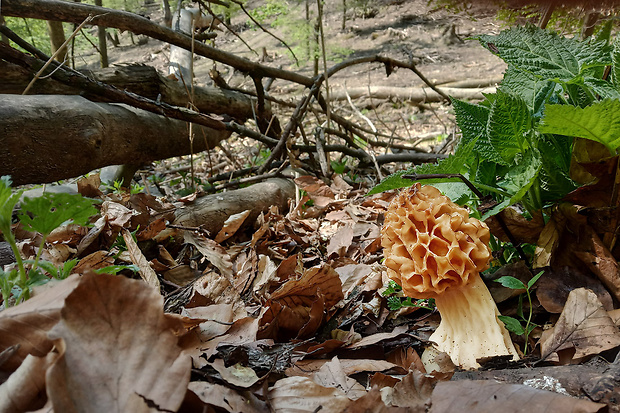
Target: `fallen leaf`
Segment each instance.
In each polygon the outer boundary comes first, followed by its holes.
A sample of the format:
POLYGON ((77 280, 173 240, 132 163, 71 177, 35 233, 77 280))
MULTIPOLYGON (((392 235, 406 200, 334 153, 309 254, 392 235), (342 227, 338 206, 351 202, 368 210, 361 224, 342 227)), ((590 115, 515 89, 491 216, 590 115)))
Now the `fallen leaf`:
POLYGON ((173 331, 182 328, 179 319, 166 316, 163 312, 163 300, 158 291, 148 288, 140 281, 118 276, 86 274, 81 279, 79 284, 65 300, 60 322, 48 333, 62 353, 48 372, 46 380, 48 396, 57 412, 87 411, 92 412, 110 412, 117 411, 150 412, 149 403, 156 405, 160 409, 175 411, 181 406, 188 385, 191 365, 189 357, 183 354, 173 331))
POLYGON ((121 232, 131 258, 131 262, 139 267, 139 273, 142 279, 151 287, 158 291, 160 290, 161 286, 157 275, 150 265, 148 261, 134 240, 128 229, 123 228, 121 232))
POLYGON ((353 239, 353 227, 350 225, 345 225, 340 227, 336 233, 331 237, 329 243, 327 247, 327 257, 338 256, 345 256, 347 249, 351 246, 353 239))
POLYGON ((112 254, 107 251, 101 250, 92 253, 81 259, 75 267, 73 268, 72 273, 77 274, 82 274, 104 268, 113 265, 115 260, 112 254))
MULTIPOLYGON (((365 372, 381 372, 399 374, 405 374, 406 370, 393 363, 384 360, 366 359, 339 359, 340 367, 345 375, 349 376, 365 372)), ((305 359, 298 361, 292 366, 286 370, 286 376, 303 376, 310 377, 321 369, 325 363, 329 362, 329 360, 323 359, 305 359)))
POLYGON ((322 365, 318 372, 315 373, 312 378, 314 382, 324 387, 332 387, 341 390, 350 400, 355 400, 365 395, 366 391, 364 387, 354 379, 347 376, 343 369, 338 357, 334 357, 329 361, 322 365))
POLYGON ((165 217, 159 217, 153 221, 148 224, 145 228, 140 230, 136 235, 136 239, 139 241, 144 241, 153 239, 156 236, 161 232, 166 229, 167 226, 165 217))
POLYGON ((481 413, 514 412, 543 413, 590 412, 601 412, 607 409, 606 405, 562 395, 547 391, 535 389, 524 385, 499 383, 491 380, 478 381, 468 380, 440 382, 436 385, 431 397, 432 403, 430 413, 472 412, 481 413))
POLYGON ((234 284, 232 269, 232 262, 230 257, 224 248, 213 240, 206 238, 203 234, 198 234, 192 231, 184 231, 184 237, 185 241, 195 246, 201 254, 215 266, 225 278, 229 281, 231 285, 234 284))
POLYGON ((103 192, 99 189, 101 185, 101 179, 99 173, 95 173, 87 176, 84 176, 77 181, 77 187, 78 193, 85 197, 94 198, 98 198, 103 195, 103 192))
POLYGON ((584 288, 579 288, 570 292, 565 307, 553 329, 547 336, 541 339, 541 358, 552 361, 559 361, 557 352, 564 350, 574 350, 573 362, 577 362, 588 356, 593 355, 620 345, 620 331, 604 309, 600 301, 593 292, 584 288))
POLYGON ((250 214, 252 210, 246 210, 239 213, 229 216, 224 223, 222 228, 216 236, 214 241, 219 244, 234 235, 241 226, 242 226, 246 219, 250 214))
POLYGON ((223 380, 232 385, 237 387, 246 388, 250 387, 260 380, 256 373, 252 368, 244 366, 238 363, 234 365, 227 367, 224 365, 224 361, 220 359, 215 359, 214 361, 207 364, 218 372, 223 380))
POLYGON ((105 217, 108 223, 111 227, 120 228, 124 228, 128 226, 130 221, 134 214, 134 212, 128 208, 116 202, 108 201, 103 201, 101 208, 101 213, 103 217, 105 217))
POLYGON ((0 366, 0 371, 9 372, 14 371, 29 354, 43 358, 53 347, 52 341, 48 338, 47 333, 60 319, 60 311, 64 304, 65 298, 76 288, 81 278, 76 275, 72 275, 55 286, 17 306, 8 308, 0 312, 0 352, 12 346, 19 345, 18 350, 0 366))
POLYGON ((42 407, 45 403, 47 399, 45 392, 45 375, 48 368, 54 361, 58 357, 58 353, 50 352, 44 357, 36 357, 29 354, 16 371, 10 375, 8 379, 0 385, 0 412, 5 412, 18 413, 35 410, 42 407))
POLYGON ((414 407, 401 407, 387 406, 383 401, 382 392, 377 387, 373 387, 370 391, 360 398, 350 403, 348 407, 343 410, 342 413, 356 413, 360 412, 369 413, 425 413, 426 409, 423 407, 418 409, 414 407))
MULTIPOLYGON (((268 406, 251 393, 247 392, 240 393, 228 387, 222 385, 205 382, 191 382, 188 387, 189 391, 193 392, 202 402, 208 405, 218 407, 230 413, 262 413, 268 410, 268 406)), ((187 410, 193 412, 204 410, 198 410, 194 408, 187 410)))
POLYGON ((342 391, 334 388, 327 388, 314 383, 310 378, 296 376, 278 380, 269 390, 267 396, 270 404, 274 412, 279 413, 311 413, 319 411, 328 412, 340 412, 349 405, 350 401, 342 391))
POLYGON ((588 243, 586 251, 575 251, 575 255, 596 275, 607 288, 612 295, 618 300, 620 300, 620 266, 612 254, 603 243, 596 233, 590 227, 586 227, 586 242, 588 243))
POLYGON ((610 310, 613 308, 613 300, 611 296, 598 279, 596 279, 583 273, 576 268, 567 267, 563 267, 556 270, 550 268, 545 270, 545 272, 536 283, 536 295, 539 301, 546 311, 558 314, 562 312, 569 294, 573 290, 579 288, 586 288, 592 290, 603 304, 605 309, 610 310))

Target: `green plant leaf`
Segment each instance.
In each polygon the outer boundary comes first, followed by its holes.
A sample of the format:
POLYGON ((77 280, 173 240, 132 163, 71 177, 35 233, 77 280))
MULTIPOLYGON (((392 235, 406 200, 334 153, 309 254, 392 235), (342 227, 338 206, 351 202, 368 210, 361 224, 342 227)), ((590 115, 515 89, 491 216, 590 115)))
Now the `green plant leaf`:
POLYGON ((507 330, 517 335, 523 335, 525 332, 524 328, 518 320, 512 317, 499 315, 498 318, 499 319, 505 324, 507 330))
POLYGON ((544 107, 544 103, 555 93, 561 91, 561 87, 555 82, 540 79, 530 73, 516 69, 513 65, 509 65, 505 73, 500 86, 500 90, 521 97, 534 117, 538 118, 542 116, 542 111, 544 107))
POLYGON ((467 142, 476 141, 482 137, 486 136, 486 128, 490 111, 488 107, 469 103, 456 99, 452 100, 457 122, 462 133, 462 142, 466 144, 467 142))
POLYGON ((19 200, 21 192, 12 192, 10 176, 2 176, 0 179, 0 231, 7 236, 11 233, 11 229, 13 209, 19 200))
POLYGON ((500 159, 495 159, 496 162, 505 165, 509 165, 514 162, 515 156, 526 151, 529 145, 524 135, 531 129, 531 118, 530 113, 524 100, 519 97, 500 91, 496 94, 496 99, 491 108, 487 125, 487 134, 490 144, 499 155, 500 159))
POLYGON ((93 205, 93 201, 76 194, 56 193, 47 193, 40 197, 34 198, 25 198, 21 203, 22 210, 20 217, 21 222, 27 230, 38 232, 46 236, 58 227, 65 223, 72 222, 79 225, 83 225, 88 222, 88 218, 98 213, 93 205))
POLYGON ((612 82, 616 88, 620 90, 620 35, 617 35, 615 40, 613 43, 612 59, 611 72, 611 78, 612 82))
POLYGON ((477 37, 481 44, 506 62, 513 65, 519 69, 530 73, 542 79, 555 80, 561 82, 567 82, 583 73, 588 68, 607 65, 611 64, 610 48, 605 41, 581 41, 561 36, 556 33, 530 25, 525 26, 518 26, 501 32, 497 35, 482 35, 477 37))
POLYGON ((523 282, 516 278, 511 276, 503 276, 499 278, 494 281, 497 282, 501 284, 502 286, 515 290, 527 289, 527 287, 523 282))
POLYGON ((528 291, 538 280, 544 273, 544 271, 540 271, 540 272, 533 277, 533 278, 528 281, 527 287, 528 291))
POLYGON ((98 269, 94 271, 97 274, 107 274, 114 275, 118 274, 118 272, 125 270, 129 270, 135 273, 139 272, 139 267, 136 265, 130 264, 132 265, 113 265, 98 269))
POLYGON ((542 122, 538 128, 540 132, 577 137, 593 140, 603 144, 608 148, 611 154, 615 154, 616 150, 620 145, 620 101, 607 99, 584 108, 581 108, 567 105, 548 105, 542 122))

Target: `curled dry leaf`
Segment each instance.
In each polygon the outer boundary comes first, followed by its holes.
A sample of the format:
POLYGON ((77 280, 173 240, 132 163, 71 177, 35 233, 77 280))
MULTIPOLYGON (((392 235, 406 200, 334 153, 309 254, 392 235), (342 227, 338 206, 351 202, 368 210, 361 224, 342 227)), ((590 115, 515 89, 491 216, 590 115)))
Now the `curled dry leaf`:
MULTIPOLYGON (((191 382, 188 387, 190 391, 194 393, 204 404, 221 408, 225 411, 232 413, 242 412, 245 413, 262 413, 269 410, 266 404, 249 392, 240 393, 228 387, 216 384, 205 382, 191 382)), ((198 411, 202 411, 203 409, 198 410, 201 406, 197 406, 189 410, 193 412, 198 411)))
POLYGON ((243 366, 238 363, 232 366, 226 367, 222 359, 215 359, 214 361, 208 364, 218 372, 223 380, 234 386, 242 388, 248 388, 255 384, 260 379, 252 368, 243 366))
POLYGON ((191 363, 189 357, 183 354, 174 331, 180 330, 183 326, 178 318, 166 316, 163 312, 163 300, 158 291, 148 288, 140 281, 104 274, 85 274, 79 284, 65 300, 60 322, 48 333, 61 351, 61 355, 47 373, 48 394, 56 412, 86 411, 91 412, 108 412, 119 411, 144 412, 149 411, 148 402, 163 410, 176 411, 183 400, 189 380, 191 363))
POLYGON ((606 312, 597 296, 591 291, 584 288, 579 288, 570 292, 565 306, 557 322, 549 334, 541 338, 541 357, 547 360, 556 361, 560 360, 557 353, 563 350, 574 350, 573 361, 578 361, 588 356, 593 355, 620 345, 620 331, 606 312))
POLYGON ((47 368, 51 365, 59 353, 51 352, 44 357, 36 357, 29 354, 16 371, 9 376, 8 380, 0 385, 0 412, 6 412, 19 413, 34 410, 43 406, 46 402, 45 389, 45 376, 47 368))
POLYGON ((524 385, 499 383, 491 380, 477 381, 463 380, 459 381, 440 382, 436 385, 431 398, 432 402, 431 413, 473 412, 480 413, 513 412, 544 413, 589 412, 596 412, 605 411, 605 405, 558 394, 553 392, 540 390, 524 385))
POLYGON ((82 274, 90 272, 110 266, 114 264, 114 257, 110 253, 106 251, 101 250, 92 253, 81 259, 77 265, 73 268, 72 272, 76 274, 82 274))
POLYGON ((195 246, 202 255, 213 264, 228 281, 232 286, 234 283, 232 269, 232 262, 230 257, 224 248, 214 241, 205 237, 204 235, 189 231, 184 231, 184 237, 185 241, 195 246))
POLYGON ((308 269, 299 277, 290 279, 270 295, 270 299, 264 304, 268 308, 261 320, 261 333, 258 338, 276 338, 281 339, 298 337, 302 333, 306 337, 314 333, 323 320, 323 315, 329 311, 333 306, 343 298, 341 283, 338 275, 334 269, 328 265, 308 269))
POLYGON ((134 212, 126 207, 118 203, 110 201, 103 201, 101 208, 101 212, 102 216, 105 216, 108 223, 111 227, 122 228, 127 227, 130 221, 134 214, 134 212))
POLYGON ((220 243, 233 236, 242 225, 250 214, 252 210, 246 210, 239 213, 229 216, 224 223, 223 227, 218 233, 215 238, 215 243, 220 243))
POLYGON ((587 240, 583 241, 588 243, 587 247, 587 251, 575 251, 575 255, 596 275, 607 288, 612 295, 618 300, 620 300, 620 266, 615 258, 596 233, 590 228, 586 226, 587 236, 587 240))
POLYGON ((332 360, 322 365, 318 372, 313 375, 313 381, 318 384, 324 387, 331 387, 341 390, 350 400, 355 400, 365 395, 366 391, 364 387, 354 379, 347 376, 337 356, 332 358, 332 360))
POLYGON ((160 290, 160 283, 156 273, 151 267, 148 261, 134 240, 128 229, 122 228, 122 235, 128 250, 130 256, 131 262, 139 267, 139 273, 142 279, 151 287, 152 287, 158 291, 160 290))
MULTIPOLYGON (((403 374, 407 371, 395 364, 384 360, 364 359, 340 359, 339 364, 344 374, 348 376, 365 372, 383 372, 397 374, 403 374)), ((322 359, 306 359, 295 362, 293 366, 287 369, 285 373, 288 376, 302 376, 311 377, 323 367, 330 360, 322 359)))
POLYGON ((40 357, 45 356, 52 348, 53 344, 46 334, 60 319, 60 311, 64 304, 64 300, 76 287, 80 279, 78 275, 72 275, 54 287, 40 294, 17 306, 6 309, 0 312, 0 352, 14 345, 19 345, 18 350, 0 366, 0 371, 9 372, 14 371, 29 354, 40 357))
POLYGON ((277 413, 311 413, 319 411, 330 412, 339 412, 345 409, 350 402, 346 395, 341 390, 333 388, 326 388, 315 383, 310 379, 306 377, 295 376, 278 380, 269 390, 267 397, 273 409, 277 413))

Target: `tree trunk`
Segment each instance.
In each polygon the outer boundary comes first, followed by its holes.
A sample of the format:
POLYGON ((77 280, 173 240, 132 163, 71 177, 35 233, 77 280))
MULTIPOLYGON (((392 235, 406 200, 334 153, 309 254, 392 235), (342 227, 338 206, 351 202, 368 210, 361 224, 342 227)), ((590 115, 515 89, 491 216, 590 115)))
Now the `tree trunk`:
MULTIPOLYGON (((182 85, 160 74, 152 66, 126 66, 87 71, 83 73, 96 80, 156 101, 159 97, 160 101, 184 108, 189 102, 186 90, 182 85)), ((240 122, 253 118, 255 111, 256 99, 238 92, 212 87, 195 87, 193 103, 200 112, 232 116, 240 122)), ((0 94, 21 94, 32 78, 31 71, 14 64, 0 59, 0 94)), ((30 90, 32 94, 85 94, 82 89, 66 85, 51 78, 44 78, 37 81, 30 90)), ((267 101, 265 118, 268 122, 272 116, 270 106, 267 101)), ((90 100, 101 100, 102 98, 86 94, 90 100)))
MULTIPOLYGON (((187 123, 171 119, 122 105, 91 102, 79 96, 31 95, 1 95, 0 100, 0 160, 0 175, 11 175, 15 185, 51 182, 81 175, 103 166, 129 163, 137 164, 189 154, 191 150, 188 135, 187 123)), ((195 130, 203 129, 205 133, 197 132, 193 145, 194 153, 209 149, 230 136, 230 132, 213 130, 195 125, 195 130)))
POLYGON ((183 208, 176 209, 174 224, 189 227, 196 227, 200 226, 214 236, 220 231, 228 217, 247 210, 251 211, 244 223, 252 224, 261 212, 268 210, 273 205, 278 206, 282 212, 288 205, 288 200, 295 197, 295 185, 290 179, 274 178, 248 187, 207 196, 200 198, 195 202, 183 208))
MULTIPOLYGON (((105 68, 109 66, 108 58, 107 49, 106 28, 102 26, 98 26, 98 38, 100 58, 100 67, 105 68)), ((101 7, 102 7, 102 0, 95 0, 95 5, 101 7)))
MULTIPOLYGON (((59 50, 65 41, 65 36, 62 22, 56 21, 47 21, 48 31, 50 39, 52 54, 59 50)), ((66 47, 60 51, 56 58, 57 61, 62 62, 66 59, 67 53, 66 47)))
POLYGON ((164 25, 169 28, 173 27, 172 26, 172 15, 169 0, 162 0, 162 6, 164 14, 164 25))

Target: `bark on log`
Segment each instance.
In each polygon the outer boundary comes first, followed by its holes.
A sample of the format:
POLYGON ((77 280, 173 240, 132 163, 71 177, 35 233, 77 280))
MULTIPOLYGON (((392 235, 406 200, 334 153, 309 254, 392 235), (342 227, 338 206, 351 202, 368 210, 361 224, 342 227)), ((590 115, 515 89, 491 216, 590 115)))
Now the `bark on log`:
MULTIPOLYGON (((148 112, 122 105, 91 102, 79 96, 35 95, 0 95, 0 175, 10 175, 16 185, 32 183, 46 183, 77 176, 107 165, 146 163, 151 161, 189 154, 192 150, 189 143, 187 123, 152 114, 148 112)), ((197 127, 193 147, 194 153, 212 148, 231 135, 228 131, 197 127)))
POLYGON ((280 178, 274 178, 245 188, 209 195, 199 199, 193 204, 177 209, 174 224, 189 227, 196 227, 201 226, 214 237, 220 230, 229 216, 248 210, 252 210, 244 222, 248 224, 253 223, 261 212, 268 210, 273 205, 278 206, 281 212, 288 207, 288 200, 295 197, 295 185, 291 180, 280 178))
MULTIPOLYGON (((437 102, 445 100, 438 93, 429 88, 402 88, 386 86, 371 86, 367 87, 359 87, 349 88, 345 91, 341 89, 336 89, 330 92, 330 100, 347 100, 346 93, 353 99, 368 97, 380 99, 398 98, 404 100, 422 103, 423 102, 437 102)), ((484 99, 483 93, 495 93, 495 87, 481 88, 459 88, 437 87, 444 93, 454 98, 461 99, 484 99)))
MULTIPOLYGON (((162 102, 181 107, 185 107, 189 101, 185 87, 162 75, 154 67, 143 65, 126 66, 84 71, 82 73, 96 80, 153 100, 160 98, 162 102)), ((241 93, 214 87, 194 87, 194 95, 193 103, 200 112, 227 115, 231 116, 240 122, 253 117, 255 113, 256 99, 241 93)), ((30 71, 20 66, 0 59, 0 94, 21 94, 34 75, 30 71)), ((30 94, 64 94, 69 95, 84 94, 82 89, 66 85, 48 77, 34 83, 30 94)), ((102 101, 100 97, 88 93, 89 100, 102 101)), ((272 116, 271 107, 267 103, 267 120, 272 116)))

